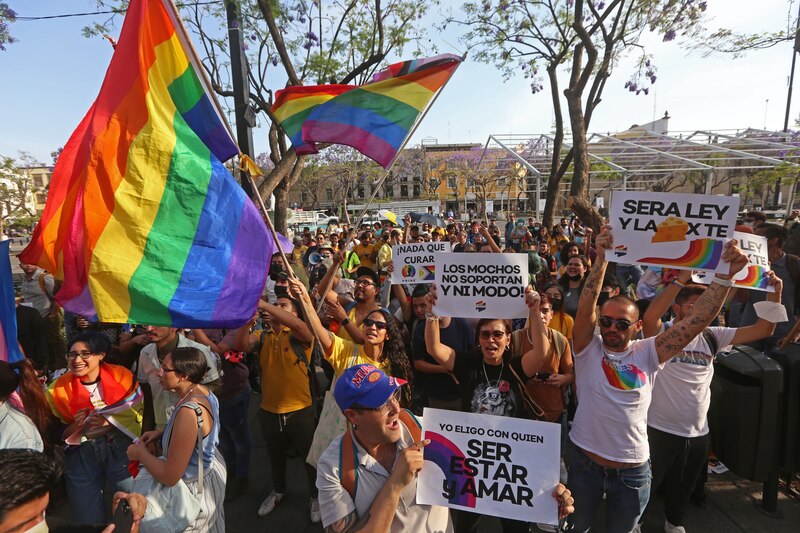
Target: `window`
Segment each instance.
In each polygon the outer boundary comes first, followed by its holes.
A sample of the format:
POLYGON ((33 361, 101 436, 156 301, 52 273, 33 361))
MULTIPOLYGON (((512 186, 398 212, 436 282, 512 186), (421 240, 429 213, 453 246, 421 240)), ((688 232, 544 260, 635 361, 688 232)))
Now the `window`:
POLYGON ((457 187, 456 178, 454 177, 448 177, 447 182, 448 188, 455 190, 457 187))
POLYGON ((389 185, 385 187, 385 196, 388 198, 392 198, 394 195, 394 187, 393 185, 389 185))
POLYGON ((35 189, 36 188, 41 188, 44 186, 43 179, 42 175, 35 175, 33 181, 35 189))
POLYGON ((408 197, 408 187, 406 184, 402 184, 400 188, 400 193, 401 197, 405 198, 408 197))
POLYGON ((304 205, 307 201, 307 194, 306 192, 302 192, 301 195, 301 201, 304 205))
POLYGON ((334 201, 333 200, 333 190, 331 189, 326 189, 326 200, 330 202, 334 201))
POLYGON ((413 186, 413 196, 415 197, 419 197, 421 193, 420 192, 420 185, 415 183, 413 186))

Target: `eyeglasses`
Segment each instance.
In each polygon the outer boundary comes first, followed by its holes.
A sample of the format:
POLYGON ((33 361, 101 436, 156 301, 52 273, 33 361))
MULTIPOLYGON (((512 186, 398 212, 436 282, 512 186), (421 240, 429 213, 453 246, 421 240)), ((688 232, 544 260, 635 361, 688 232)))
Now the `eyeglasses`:
POLYGON ((176 372, 176 369, 174 368, 170 368, 163 365, 160 365, 160 369, 162 373, 175 372, 176 372))
POLYGON ((367 318, 363 320, 363 325, 366 327, 374 327, 378 330, 385 330, 387 327, 387 323, 382 321, 378 321, 371 319, 367 318))
POLYGON ((491 338, 496 341, 500 340, 508 333, 504 331, 495 330, 491 331, 484 330, 479 332, 479 338, 482 340, 487 340, 491 338))
POLYGON ((601 327, 605 328, 609 328, 613 325, 616 325, 616 328, 620 331, 624 331, 628 329, 632 324, 631 322, 625 319, 615 319, 605 316, 601 316, 598 321, 601 327))
POLYGON ((69 360, 76 359, 74 358, 79 357, 83 360, 88 360, 91 356, 97 355, 93 352, 85 351, 79 352, 68 352, 66 355, 66 359, 69 360))
POLYGON ((358 406, 351 407, 355 410, 372 411, 384 414, 388 413, 391 409, 392 404, 395 402, 399 404, 401 396, 401 389, 397 388, 392 394, 385 403, 378 407, 373 408, 358 406))
POLYGON ((355 285, 358 286, 377 286, 376 284, 369 280, 362 280, 360 279, 355 281, 355 285))

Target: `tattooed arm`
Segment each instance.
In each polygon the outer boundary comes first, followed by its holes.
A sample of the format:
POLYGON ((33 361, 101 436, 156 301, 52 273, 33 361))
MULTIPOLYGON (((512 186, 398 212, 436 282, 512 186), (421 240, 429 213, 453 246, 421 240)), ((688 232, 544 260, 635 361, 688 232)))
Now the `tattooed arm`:
MULTIPOLYGON (((660 332, 662 324, 661 317, 669 310, 682 286, 674 283, 669 283, 653 299, 647 309, 642 318, 643 326, 643 333, 645 338, 655 336, 660 332)), ((676 278, 680 284, 688 283, 691 279, 691 270, 681 270, 676 278)))
POLYGON ((747 265, 748 260, 746 255, 735 245, 735 241, 729 241, 725 246, 722 257, 731 264, 729 275, 716 274, 709 287, 695 303, 690 314, 683 320, 675 324, 669 329, 658 335, 655 340, 656 348, 660 362, 665 362, 679 352, 704 330, 719 313, 730 288, 727 284, 719 284, 716 279, 729 280, 743 268, 747 265))
POLYGON ((590 344, 594 333, 596 318, 596 307, 599 294, 607 267, 606 250, 613 246, 613 238, 610 227, 606 226, 596 238, 596 246, 597 256, 596 261, 587 275, 580 297, 573 330, 573 338, 574 352, 579 353, 590 344))

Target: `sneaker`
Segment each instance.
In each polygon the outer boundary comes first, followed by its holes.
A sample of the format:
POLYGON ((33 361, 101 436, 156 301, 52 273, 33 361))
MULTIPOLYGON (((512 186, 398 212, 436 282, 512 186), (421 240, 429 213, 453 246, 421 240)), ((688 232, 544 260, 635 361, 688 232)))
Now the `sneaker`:
POLYGON ((321 522, 321 515, 319 506, 319 502, 317 498, 310 498, 310 519, 312 523, 317 523, 321 522))
POLYGON ((667 520, 665 520, 664 527, 664 532, 667 533, 686 533, 685 527, 681 526, 676 526, 672 524, 667 520))
POLYGON ((267 515, 272 512, 278 503, 283 499, 284 495, 283 493, 277 493, 276 491, 272 491, 263 502, 259 508, 257 513, 259 517, 263 517, 267 515))

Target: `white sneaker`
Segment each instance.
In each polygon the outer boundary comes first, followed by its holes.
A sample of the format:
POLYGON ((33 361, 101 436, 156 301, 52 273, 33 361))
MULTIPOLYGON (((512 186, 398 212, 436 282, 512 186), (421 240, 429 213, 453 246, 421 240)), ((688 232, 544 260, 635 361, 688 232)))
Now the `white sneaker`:
POLYGON ((681 526, 676 526, 672 524, 667 520, 665 520, 664 527, 664 532, 667 533, 686 533, 685 527, 681 526))
POLYGON ((321 522, 321 515, 320 511, 319 502, 317 498, 310 498, 310 519, 312 523, 317 523, 321 522))
POLYGON ((272 491, 263 502, 259 508, 257 513, 259 517, 263 517, 267 515, 273 511, 276 506, 283 498, 284 494, 272 491))

